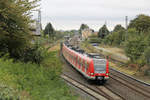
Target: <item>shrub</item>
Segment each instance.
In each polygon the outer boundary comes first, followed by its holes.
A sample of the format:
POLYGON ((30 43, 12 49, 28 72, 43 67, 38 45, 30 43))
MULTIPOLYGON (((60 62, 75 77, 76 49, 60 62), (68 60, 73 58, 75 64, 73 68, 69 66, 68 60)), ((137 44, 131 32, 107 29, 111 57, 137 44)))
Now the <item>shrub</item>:
POLYGON ((120 46, 121 43, 125 41, 125 30, 119 30, 114 32, 113 32, 107 36, 106 36, 104 40, 103 38, 103 43, 106 44, 111 45, 120 46))
POLYGON ((104 38, 102 42, 105 44, 112 45, 113 41, 112 34, 110 34, 106 36, 105 39, 104 38))
POLYGON ((20 57, 21 58, 17 60, 20 60, 24 62, 30 62, 38 64, 40 64, 44 58, 45 55, 43 54, 47 52, 46 49, 38 44, 35 44, 31 46, 26 48, 21 54, 20 57))
MULTIPOLYGON (((57 56, 57 51, 54 51, 44 55, 48 55, 47 56, 43 61, 41 65, 36 64, 19 62, 15 63, 14 64, 12 60, 6 60, 0 59, 0 82, 5 84, 8 87, 14 87, 13 90, 13 91, 17 90, 19 93, 21 97, 20 96, 20 100, 57 100, 61 98, 61 100, 73 100, 77 97, 75 97, 70 94, 70 90, 68 88, 64 83, 64 82, 60 80, 59 76, 61 72, 61 63, 57 56), (28 97, 28 99, 25 99, 25 97, 28 97)), ((6 97, 8 93, 15 93, 10 91, 3 97, 6 97)), ((9 88, 5 90, 7 91, 9 88)), ((15 96, 17 95, 12 95, 15 96)))

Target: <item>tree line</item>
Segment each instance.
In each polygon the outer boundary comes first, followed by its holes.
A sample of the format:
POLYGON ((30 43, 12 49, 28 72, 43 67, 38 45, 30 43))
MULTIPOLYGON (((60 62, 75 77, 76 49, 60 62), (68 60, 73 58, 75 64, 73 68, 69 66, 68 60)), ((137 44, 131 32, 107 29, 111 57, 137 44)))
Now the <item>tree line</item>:
MULTIPOLYGON (((143 66, 148 65, 150 65, 150 16, 142 14, 138 15, 132 20, 130 22, 127 28, 128 29, 126 29, 119 24, 114 27, 113 31, 110 32, 107 27, 108 26, 104 25, 99 29, 98 34, 98 38, 101 42, 102 44, 107 45, 120 47, 124 49, 127 56, 130 58, 131 62, 138 65, 139 71, 143 66)), ((150 70, 150 67, 149 68, 150 70)))

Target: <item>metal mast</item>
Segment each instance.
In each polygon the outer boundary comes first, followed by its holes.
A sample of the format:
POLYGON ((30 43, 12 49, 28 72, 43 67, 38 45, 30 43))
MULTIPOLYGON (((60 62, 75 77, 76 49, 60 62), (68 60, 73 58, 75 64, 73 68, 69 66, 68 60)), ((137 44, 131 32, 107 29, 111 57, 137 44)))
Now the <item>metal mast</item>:
POLYGON ((127 31, 128 27, 128 16, 125 16, 125 25, 126 31, 125 40, 127 40, 128 30, 127 31))
POLYGON ((41 10, 40 9, 36 10, 38 11, 38 18, 36 28, 36 33, 37 35, 41 35, 41 28, 42 30, 41 25, 41 10))
POLYGON ((42 27, 41 24, 41 10, 39 9, 35 9, 37 10, 31 10, 33 11, 37 11, 38 13, 38 17, 36 21, 36 34, 34 34, 40 36, 41 34, 42 27))

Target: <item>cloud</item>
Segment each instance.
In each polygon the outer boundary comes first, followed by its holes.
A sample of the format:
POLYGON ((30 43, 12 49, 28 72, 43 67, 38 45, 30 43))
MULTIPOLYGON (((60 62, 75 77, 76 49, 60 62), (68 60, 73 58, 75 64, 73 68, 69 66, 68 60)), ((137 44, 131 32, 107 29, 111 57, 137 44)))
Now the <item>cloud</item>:
POLYGON ((148 0, 43 0, 42 2, 41 0, 42 16, 42 23, 44 27, 47 24, 45 23, 51 22, 56 28, 57 29, 75 29, 79 28, 81 23, 84 23, 88 24, 91 28, 98 30, 104 23, 106 20, 108 23, 109 30, 110 29, 112 29, 115 25, 120 23, 120 24, 124 25, 124 17, 128 15, 130 20, 134 18, 137 15, 142 13, 147 14, 149 14, 150 8, 149 9, 150 3, 150 1, 148 0))

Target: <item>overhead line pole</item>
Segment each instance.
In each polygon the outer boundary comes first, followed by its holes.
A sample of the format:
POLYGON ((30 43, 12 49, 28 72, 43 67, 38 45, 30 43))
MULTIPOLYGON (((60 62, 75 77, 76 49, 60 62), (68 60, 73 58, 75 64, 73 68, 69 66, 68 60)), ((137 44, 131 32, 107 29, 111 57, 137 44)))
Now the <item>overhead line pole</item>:
POLYGON ((126 31, 125 40, 127 40, 128 30, 128 16, 125 16, 125 23, 126 31))

